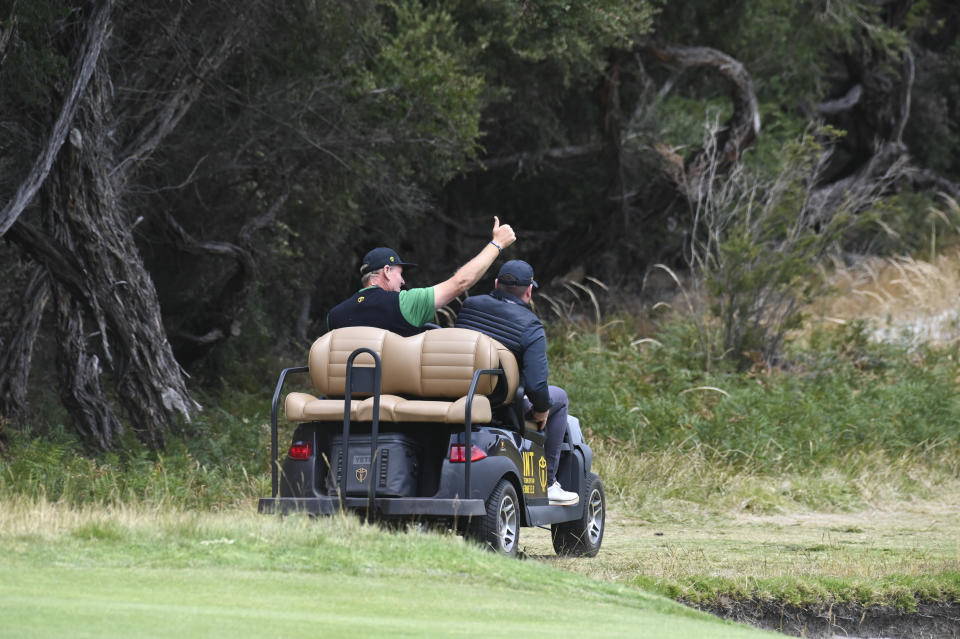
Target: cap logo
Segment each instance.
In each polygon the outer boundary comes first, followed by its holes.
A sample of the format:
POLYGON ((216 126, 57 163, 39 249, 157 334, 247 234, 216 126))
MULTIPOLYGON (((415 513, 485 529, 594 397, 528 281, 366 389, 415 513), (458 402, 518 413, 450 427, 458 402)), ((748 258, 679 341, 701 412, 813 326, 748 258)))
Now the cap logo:
POLYGON ((389 257, 390 262, 395 262, 395 258, 392 256, 389 257))

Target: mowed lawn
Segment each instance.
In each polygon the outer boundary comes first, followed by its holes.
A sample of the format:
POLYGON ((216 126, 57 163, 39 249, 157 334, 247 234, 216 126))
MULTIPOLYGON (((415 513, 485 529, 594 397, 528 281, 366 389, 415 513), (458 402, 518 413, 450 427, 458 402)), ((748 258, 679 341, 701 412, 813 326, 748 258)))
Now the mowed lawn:
POLYGON ((335 574, 264 572, 224 569, 114 568, 63 566, 54 561, 46 566, 7 563, 0 571, 0 635, 7 637, 176 637, 182 639, 200 637, 303 636, 382 637, 392 636, 653 637, 752 637, 767 634, 655 605, 629 594, 604 598, 555 593, 548 583, 522 590, 458 582, 425 574, 418 578, 345 577, 335 574))
POLYGON ((721 621, 629 586, 605 583, 557 570, 538 561, 504 560, 449 535, 387 532, 350 522, 280 520, 249 515, 160 515, 156 522, 147 515, 114 515, 101 512, 85 523, 77 514, 54 520, 47 533, 35 528, 48 514, 24 523, 21 511, 0 524, 0 637, 152 637, 179 638, 438 636, 593 637, 756 637, 770 634, 721 621))

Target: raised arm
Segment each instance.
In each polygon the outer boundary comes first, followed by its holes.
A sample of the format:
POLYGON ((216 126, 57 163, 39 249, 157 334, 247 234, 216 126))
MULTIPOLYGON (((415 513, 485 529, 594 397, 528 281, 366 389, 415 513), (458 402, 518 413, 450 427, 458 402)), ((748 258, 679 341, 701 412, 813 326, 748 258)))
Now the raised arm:
POLYGON ((497 258, 501 251, 515 242, 516 236, 510 225, 500 225, 498 217, 495 215, 491 242, 486 245, 474 258, 458 269, 452 277, 445 281, 434 286, 434 304, 437 309, 445 305, 474 285, 484 274, 497 258))

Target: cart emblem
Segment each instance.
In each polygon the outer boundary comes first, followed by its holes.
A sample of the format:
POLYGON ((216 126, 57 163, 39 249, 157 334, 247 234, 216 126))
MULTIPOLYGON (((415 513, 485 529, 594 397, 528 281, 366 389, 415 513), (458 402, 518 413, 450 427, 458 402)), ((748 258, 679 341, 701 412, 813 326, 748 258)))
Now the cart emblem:
POLYGON ((523 472, 523 493, 531 495, 535 494, 535 483, 533 463, 533 457, 534 453, 531 451, 522 452, 523 472))
POLYGON ((533 451, 527 452, 522 452, 523 468, 523 472, 524 476, 533 477, 533 451))
POLYGON ((358 467, 355 473, 358 482, 363 483, 368 473, 367 469, 364 467, 358 467))
POLYGON ((541 456, 538 463, 539 469, 539 480, 542 491, 546 491, 547 477, 547 463, 545 457, 541 456))

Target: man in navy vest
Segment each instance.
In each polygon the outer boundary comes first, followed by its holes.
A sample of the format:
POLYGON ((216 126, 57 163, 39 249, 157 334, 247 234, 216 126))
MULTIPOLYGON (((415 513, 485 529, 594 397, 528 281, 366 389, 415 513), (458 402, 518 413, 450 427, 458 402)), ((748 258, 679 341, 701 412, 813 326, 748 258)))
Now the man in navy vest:
POLYGON ((365 255, 360 271, 362 288, 353 295, 330 310, 326 320, 328 330, 349 326, 371 326, 385 329, 406 336, 423 332, 425 324, 433 320, 436 310, 447 304, 475 284, 493 263, 503 250, 515 242, 516 236, 510 225, 501 225, 495 215, 491 241, 472 259, 447 280, 430 287, 401 290, 405 283, 403 275, 404 268, 413 268, 416 264, 403 262, 393 249, 382 247, 374 249, 365 255))
POLYGON ((510 260, 502 266, 495 281, 495 289, 488 295, 471 296, 465 300, 455 323, 456 327, 473 329, 493 337, 513 352, 521 368, 521 378, 526 394, 526 407, 541 432, 546 426, 547 434, 545 449, 547 464, 547 494, 550 505, 574 505, 580 501, 576 493, 563 490, 556 478, 560 449, 566 429, 568 409, 568 396, 562 388, 548 384, 548 368, 545 333, 542 323, 530 307, 533 289, 538 286, 534 278, 533 268, 523 260, 510 260))

